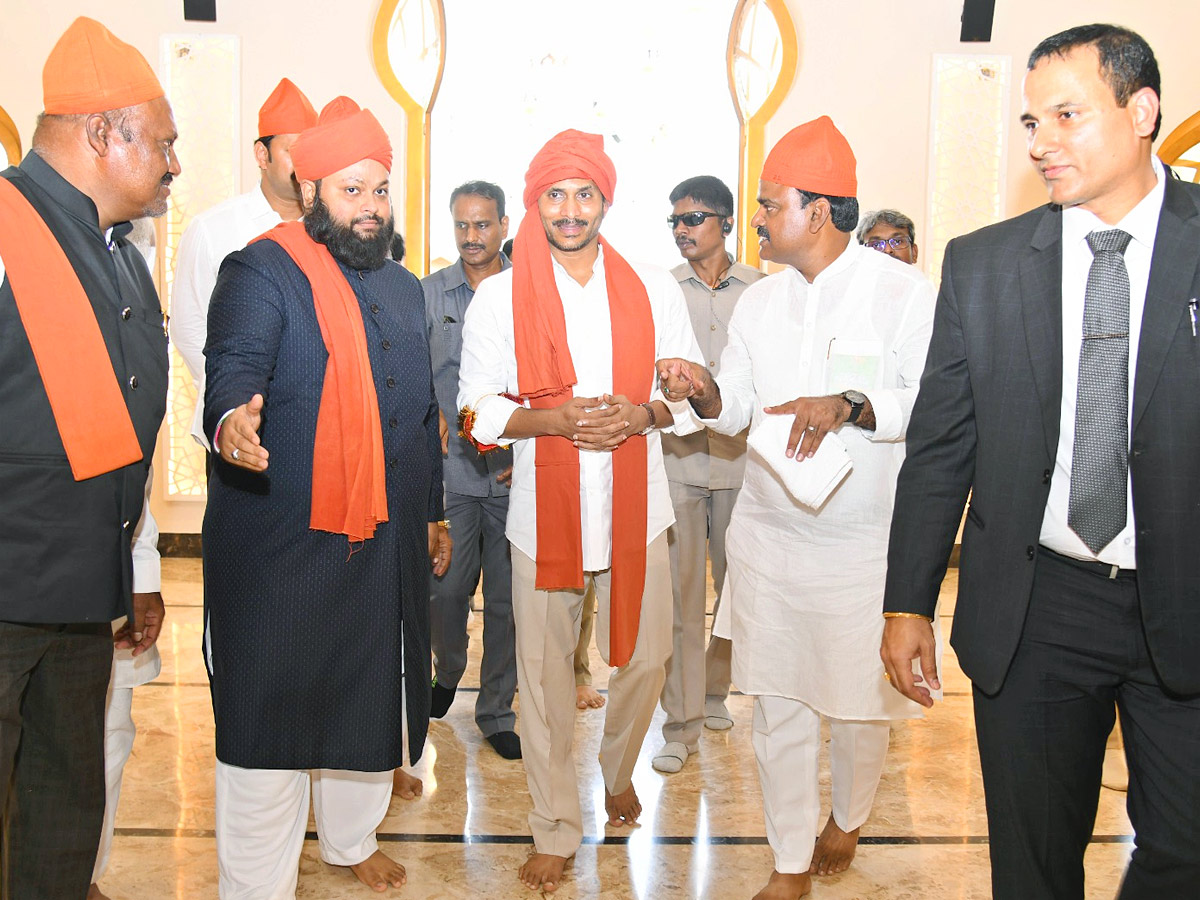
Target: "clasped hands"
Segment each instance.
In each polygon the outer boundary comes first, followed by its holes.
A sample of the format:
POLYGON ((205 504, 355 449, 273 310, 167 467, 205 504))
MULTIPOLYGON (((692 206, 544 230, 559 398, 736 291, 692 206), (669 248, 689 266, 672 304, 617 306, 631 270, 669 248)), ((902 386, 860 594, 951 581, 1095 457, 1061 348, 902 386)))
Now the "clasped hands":
POLYGON ((604 394, 599 397, 575 397, 556 408, 557 426, 555 433, 572 441, 573 445, 579 449, 603 452, 613 452, 631 436, 639 434, 648 427, 650 420, 647 411, 623 395, 604 394))
MULTIPOLYGON (((802 461, 813 456, 828 433, 837 429, 847 421, 850 411, 848 402, 840 395, 816 397, 800 397, 782 404, 764 407, 763 411, 770 415, 792 415, 793 421, 785 451, 787 457, 802 461)), ((715 419, 720 415, 722 404, 719 387, 703 364, 675 358, 657 360, 656 366, 663 393, 670 402, 688 399, 696 413, 703 419, 715 419)))

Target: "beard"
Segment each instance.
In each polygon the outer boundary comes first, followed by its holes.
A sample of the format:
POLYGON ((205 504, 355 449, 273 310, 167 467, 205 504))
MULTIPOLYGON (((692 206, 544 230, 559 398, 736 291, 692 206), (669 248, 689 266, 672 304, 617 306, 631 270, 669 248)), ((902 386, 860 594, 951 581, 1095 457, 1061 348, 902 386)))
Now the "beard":
POLYGON ((328 208, 317 194, 304 218, 305 231, 313 240, 325 245, 335 259, 351 269, 360 270, 378 270, 388 261, 394 230, 394 219, 390 215, 386 220, 376 216, 355 218, 350 224, 343 224, 333 219, 328 208), (380 223, 374 234, 364 237, 354 231, 353 224, 369 220, 380 223))

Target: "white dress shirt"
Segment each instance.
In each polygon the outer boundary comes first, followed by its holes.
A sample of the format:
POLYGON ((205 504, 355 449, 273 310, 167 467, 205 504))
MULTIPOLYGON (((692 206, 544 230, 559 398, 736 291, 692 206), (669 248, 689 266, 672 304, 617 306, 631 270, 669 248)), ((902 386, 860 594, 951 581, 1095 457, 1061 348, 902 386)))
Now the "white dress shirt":
POLYGON ((1130 281, 1128 407, 1132 430, 1132 402, 1141 325, 1155 239, 1164 196, 1164 174, 1157 160, 1153 162, 1157 184, 1117 225, 1108 225, 1089 211, 1077 207, 1064 209, 1062 215, 1062 388, 1059 438, 1054 469, 1039 543, 1056 552, 1078 559, 1099 561, 1127 569, 1135 568, 1135 528, 1131 486, 1127 479, 1127 514, 1125 528, 1100 552, 1094 555, 1067 523, 1074 441, 1085 290, 1093 255, 1085 240, 1090 232, 1121 229, 1133 237, 1123 254, 1130 281))
POLYGON ((208 450, 209 446, 202 429, 202 415, 205 384, 205 366, 203 352, 206 340, 208 307, 221 263, 229 253, 242 249, 252 240, 283 221, 270 205, 259 186, 250 191, 225 201, 195 217, 182 236, 177 253, 171 299, 170 336, 188 368, 197 387, 198 400, 191 431, 192 436, 208 450))
MULTIPOLYGON (((466 313, 457 405, 475 408, 477 416, 472 435, 482 444, 514 445, 513 473, 506 532, 509 540, 525 554, 536 560, 536 504, 535 441, 501 438, 517 405, 499 393, 518 393, 512 302, 512 269, 482 281, 466 313)), ((613 393, 612 357, 613 335, 601 248, 587 285, 577 283, 556 260, 552 269, 564 309, 568 344, 578 381, 573 388, 573 396, 593 397, 613 393)), ((612 456, 609 452, 580 451, 580 488, 584 571, 603 571, 611 565, 612 499, 612 456)), ((648 293, 655 336, 655 358, 678 357, 698 360, 700 354, 679 285, 667 271, 654 267, 632 264, 648 293)), ((648 470, 647 540, 648 544, 674 522, 658 429, 647 436, 648 470)), ((674 419, 661 430, 687 434, 699 428, 686 402, 668 403, 674 419)), ((666 401, 658 388, 655 369, 650 363, 645 376, 652 400, 666 401)))

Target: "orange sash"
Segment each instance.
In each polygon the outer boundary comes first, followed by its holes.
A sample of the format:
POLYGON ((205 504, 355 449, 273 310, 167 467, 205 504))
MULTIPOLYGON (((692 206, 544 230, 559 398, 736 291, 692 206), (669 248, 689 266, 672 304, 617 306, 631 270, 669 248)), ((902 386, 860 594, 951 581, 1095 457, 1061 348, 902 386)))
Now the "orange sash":
MULTIPOLYGON (((564 312, 554 279, 550 250, 539 215, 528 211, 518 232, 513 287, 514 337, 519 392, 535 408, 551 408, 570 399, 576 378, 567 341, 564 312)), ((609 664, 623 667, 631 658, 636 642, 645 581, 648 465, 646 438, 635 434, 613 452, 612 543, 609 664)), ((537 563, 535 586, 538 590, 582 589, 583 575, 579 452, 569 440, 551 435, 535 438, 537 563)), ((647 291, 633 268, 601 237, 611 321, 613 352, 613 391, 636 404, 648 401, 654 373, 654 326, 647 291)))
POLYGON ((140 461, 143 453, 93 307, 75 271, 49 227, 24 196, 6 178, 0 177, 0 252, 24 329, 28 338, 75 481, 82 481, 140 461))
POLYGON ((382 428, 363 322, 356 296, 329 250, 309 237, 300 221, 282 223, 254 240, 270 239, 282 246, 311 283, 316 314, 328 356, 318 414, 314 444, 310 528, 347 535, 352 544, 373 537, 377 525, 388 520, 382 428))

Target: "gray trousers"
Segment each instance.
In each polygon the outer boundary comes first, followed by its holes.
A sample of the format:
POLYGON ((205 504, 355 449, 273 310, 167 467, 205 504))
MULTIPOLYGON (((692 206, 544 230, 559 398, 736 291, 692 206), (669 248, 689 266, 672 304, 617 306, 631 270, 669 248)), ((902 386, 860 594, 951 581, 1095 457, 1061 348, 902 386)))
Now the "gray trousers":
POLYGON ((0 623, 0 849, 0 897, 4 900, 82 900, 88 892, 101 832, 105 801, 104 744, 105 701, 113 654, 111 625, 107 622, 75 625, 0 623))
POLYGON ((484 736, 515 729, 516 717, 512 705, 517 680, 512 602, 512 573, 510 553, 505 528, 508 506, 508 497, 475 497, 445 492, 445 515, 452 525, 453 551, 448 572, 440 578, 431 576, 430 607, 430 630, 435 674, 439 685, 456 688, 466 668, 468 643, 467 624, 470 601, 483 574, 483 650, 475 719, 484 736))
POLYGON ((712 489, 670 481, 669 486, 676 522, 668 531, 669 552, 672 574, 673 606, 672 656, 667 663, 661 703, 667 717, 662 730, 665 741, 683 743, 691 753, 697 749, 703 723, 706 697, 724 701, 730 691, 731 649, 729 640, 713 637, 705 644, 707 575, 706 557, 711 559, 712 574, 717 596, 715 611, 719 606, 726 569, 725 534, 739 489, 712 489))

